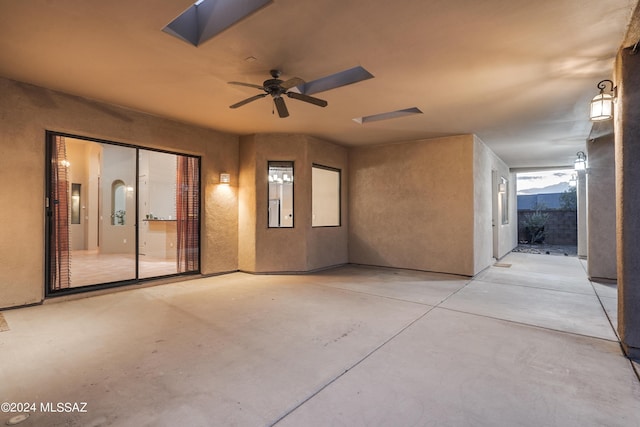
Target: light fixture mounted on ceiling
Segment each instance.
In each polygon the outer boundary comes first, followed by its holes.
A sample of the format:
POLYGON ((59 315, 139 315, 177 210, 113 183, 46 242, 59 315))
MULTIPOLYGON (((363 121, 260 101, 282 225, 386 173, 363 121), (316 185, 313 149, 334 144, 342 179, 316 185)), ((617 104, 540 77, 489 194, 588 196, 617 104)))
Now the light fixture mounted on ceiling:
POLYGON ((610 120, 613 116, 613 103, 617 96, 617 87, 615 87, 613 81, 607 79, 599 82, 597 86, 600 91, 591 101, 590 106, 590 121, 601 121, 610 120), (608 92, 604 93, 608 84, 612 89, 608 92))

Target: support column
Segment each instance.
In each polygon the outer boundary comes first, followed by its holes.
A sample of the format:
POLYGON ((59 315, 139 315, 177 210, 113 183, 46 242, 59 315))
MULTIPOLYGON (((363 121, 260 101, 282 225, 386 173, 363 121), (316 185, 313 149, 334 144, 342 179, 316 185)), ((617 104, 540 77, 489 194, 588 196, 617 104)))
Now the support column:
POLYGON ((629 357, 640 360, 640 165, 640 53, 635 53, 628 47, 619 52, 616 64, 618 94, 615 121, 616 177, 617 238, 618 310, 618 330, 624 350, 629 357))
POLYGON ((576 198, 577 196, 577 253, 579 258, 586 259, 588 255, 587 219, 587 184, 586 171, 577 171, 576 198))

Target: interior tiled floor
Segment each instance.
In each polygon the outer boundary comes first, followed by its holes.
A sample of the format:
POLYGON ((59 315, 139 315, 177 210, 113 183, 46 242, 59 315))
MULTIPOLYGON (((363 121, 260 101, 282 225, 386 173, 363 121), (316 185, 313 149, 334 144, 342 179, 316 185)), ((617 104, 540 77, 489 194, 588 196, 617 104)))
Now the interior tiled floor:
MULTIPOLYGON (((120 281, 131 280, 135 279, 135 254, 107 254, 94 250, 73 250, 71 254, 71 287, 78 287, 120 281)), ((139 259, 139 278, 148 278, 176 274, 177 270, 176 260, 150 257, 141 255, 139 259)))
MULTIPOLYGON (((461 277, 402 270, 349 266, 309 275, 261 276, 236 273, 3 312, 9 330, 0 333, 0 402, 35 402, 37 407, 20 426, 563 426, 633 426, 640 420, 640 383, 631 362, 624 357, 604 309, 612 315, 615 286, 589 283, 582 262, 576 258, 512 253, 499 263, 510 267, 491 267, 473 280, 461 277), (87 402, 86 413, 42 411, 41 402, 87 402)), ((0 413, 0 423, 5 423, 18 413, 0 413)))

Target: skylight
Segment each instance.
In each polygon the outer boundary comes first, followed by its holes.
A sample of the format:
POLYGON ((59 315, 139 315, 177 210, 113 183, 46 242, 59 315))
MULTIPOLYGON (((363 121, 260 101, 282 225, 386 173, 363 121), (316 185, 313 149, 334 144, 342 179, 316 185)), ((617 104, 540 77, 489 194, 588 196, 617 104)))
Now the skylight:
POLYGON ((162 30, 193 45, 198 46, 238 22, 273 2, 273 0, 246 0, 242 1, 232 0, 198 0, 191 6, 166 26, 162 30))
POLYGON ((352 120, 360 124, 364 124, 369 122, 385 120, 393 119, 410 115, 423 114, 423 113, 420 109, 416 107, 404 109, 383 113, 355 118, 352 120))
POLYGON ((298 87, 302 94, 310 95, 343 86, 359 82, 365 80, 375 77, 368 71, 361 66, 357 66, 352 68, 335 73, 313 81, 305 83, 302 87, 298 87))

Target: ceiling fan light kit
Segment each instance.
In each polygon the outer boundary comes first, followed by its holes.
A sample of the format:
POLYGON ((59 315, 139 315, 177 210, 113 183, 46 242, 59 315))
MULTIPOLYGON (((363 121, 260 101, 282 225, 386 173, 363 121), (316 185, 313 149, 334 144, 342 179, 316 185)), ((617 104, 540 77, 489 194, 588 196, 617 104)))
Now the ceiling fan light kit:
POLYGON ((243 100, 230 106, 233 109, 240 107, 261 98, 271 95, 280 118, 284 118, 289 116, 289 112, 283 97, 285 95, 290 98, 298 100, 322 107, 326 107, 328 105, 327 101, 297 92, 289 92, 289 90, 295 87, 304 85, 305 81, 298 77, 294 77, 285 81, 280 79, 281 72, 275 69, 270 71, 272 78, 264 81, 262 86, 243 82, 229 82, 229 84, 244 86, 262 90, 266 93, 253 96, 243 100))

